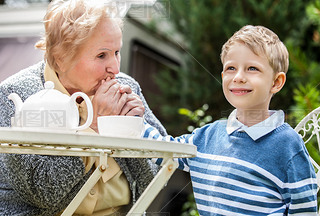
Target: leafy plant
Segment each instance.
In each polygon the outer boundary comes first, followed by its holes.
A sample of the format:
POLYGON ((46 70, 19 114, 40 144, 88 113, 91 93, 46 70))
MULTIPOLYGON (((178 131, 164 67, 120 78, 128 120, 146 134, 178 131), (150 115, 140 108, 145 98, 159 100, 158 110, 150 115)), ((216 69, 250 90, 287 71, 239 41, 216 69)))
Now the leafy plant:
POLYGON ((306 9, 307 15, 309 19, 313 24, 317 26, 317 31, 314 31, 313 38, 314 42, 320 45, 320 0, 313 0, 315 1, 308 5, 306 9))
MULTIPOLYGON (((290 55, 290 71, 292 79, 287 82, 290 85, 295 86, 293 92, 293 98, 294 102, 290 110, 290 119, 295 120, 290 122, 293 127, 305 116, 311 111, 316 108, 320 106, 320 93, 319 89, 320 85, 320 63, 315 60, 312 56, 298 47, 296 47, 295 43, 292 39, 287 41, 286 45, 289 51, 290 55)), ((307 17, 311 23, 312 23, 316 26, 314 32, 320 33, 320 0, 315 0, 306 6, 307 17)), ((320 41, 315 40, 314 43, 320 45, 320 41)))
POLYGON ((317 87, 310 83, 309 83, 305 85, 305 86, 301 84, 295 89, 294 90, 294 98, 295 104, 292 108, 291 113, 292 117, 294 118, 296 122, 300 122, 307 114, 316 108, 320 106, 320 92, 317 88, 317 87))
POLYGON ((182 207, 182 212, 181 216, 200 216, 197 210, 196 204, 195 201, 193 194, 189 194, 188 197, 188 198, 187 202, 184 203, 182 207))
POLYGON ((208 109, 209 108, 208 104, 204 104, 203 106, 198 109, 194 111, 192 111, 186 108, 180 108, 179 110, 179 114, 188 117, 189 119, 193 124, 194 125, 189 125, 187 128, 188 131, 191 132, 197 127, 201 127, 208 123, 212 121, 212 116, 208 115, 205 115, 205 113, 208 109))

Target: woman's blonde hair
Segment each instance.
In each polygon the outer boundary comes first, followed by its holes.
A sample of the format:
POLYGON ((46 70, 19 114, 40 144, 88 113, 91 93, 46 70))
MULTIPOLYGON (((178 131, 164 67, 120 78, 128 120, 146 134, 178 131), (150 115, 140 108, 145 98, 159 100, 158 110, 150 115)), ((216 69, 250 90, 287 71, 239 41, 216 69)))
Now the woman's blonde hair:
POLYGON ((45 35, 36 43, 35 47, 40 49, 45 50, 45 58, 47 62, 55 71, 60 72, 61 70, 58 65, 58 61, 62 62, 65 64, 70 64, 74 59, 82 46, 90 36, 100 21, 106 18, 115 20, 122 30, 123 22, 117 13, 116 7, 106 3, 102 0, 53 0, 48 6, 47 12, 44 18, 45 31, 45 35))
POLYGON ((252 50, 252 52, 259 56, 264 55, 268 60, 270 65, 273 69, 275 73, 280 72, 287 72, 289 65, 289 55, 286 46, 282 43, 277 35, 272 31, 267 28, 262 26, 258 26, 246 25, 238 31, 223 45, 222 50, 220 57, 221 57, 221 62, 224 63, 225 58, 229 51, 232 46, 236 43, 242 43, 246 46, 252 50))

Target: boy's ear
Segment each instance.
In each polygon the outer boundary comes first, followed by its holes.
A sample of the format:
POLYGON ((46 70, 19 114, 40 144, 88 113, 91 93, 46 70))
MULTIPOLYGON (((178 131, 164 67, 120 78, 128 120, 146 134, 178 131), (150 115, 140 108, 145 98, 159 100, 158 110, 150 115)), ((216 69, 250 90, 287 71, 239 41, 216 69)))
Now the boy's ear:
POLYGON ((280 91, 284 85, 286 80, 286 74, 283 72, 278 72, 275 76, 273 83, 273 85, 271 89, 271 93, 275 94, 276 93, 280 91))

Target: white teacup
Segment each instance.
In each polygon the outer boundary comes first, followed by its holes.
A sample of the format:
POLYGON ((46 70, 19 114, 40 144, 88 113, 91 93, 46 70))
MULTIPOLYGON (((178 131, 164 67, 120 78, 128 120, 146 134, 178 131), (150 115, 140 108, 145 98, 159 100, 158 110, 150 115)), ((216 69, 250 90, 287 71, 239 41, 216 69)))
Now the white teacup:
POLYGON ((141 134, 144 128, 143 118, 142 117, 132 116, 99 116, 97 119, 98 130, 100 135, 107 136, 119 137, 134 138, 141 138, 141 134))

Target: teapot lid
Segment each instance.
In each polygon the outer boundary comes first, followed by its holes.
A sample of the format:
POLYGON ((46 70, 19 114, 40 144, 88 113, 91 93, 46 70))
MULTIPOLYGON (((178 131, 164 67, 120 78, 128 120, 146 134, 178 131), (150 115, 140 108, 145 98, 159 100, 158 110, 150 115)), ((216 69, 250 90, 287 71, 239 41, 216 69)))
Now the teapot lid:
POLYGON ((54 89, 54 83, 51 81, 46 81, 44 84, 44 88, 47 89, 54 89))
POLYGON ((50 81, 46 81, 44 84, 44 89, 33 95, 28 98, 27 101, 33 100, 31 101, 34 102, 34 100, 37 100, 37 103, 41 102, 37 99, 41 99, 41 101, 46 101, 46 104, 49 100, 49 102, 54 101, 61 101, 59 102, 66 100, 66 101, 69 100, 69 96, 65 94, 62 93, 54 88, 55 85, 54 82, 50 81))

